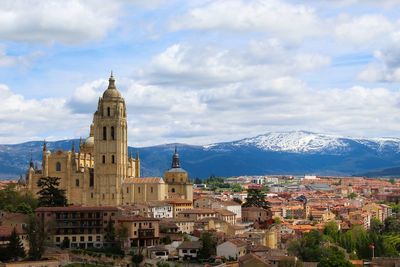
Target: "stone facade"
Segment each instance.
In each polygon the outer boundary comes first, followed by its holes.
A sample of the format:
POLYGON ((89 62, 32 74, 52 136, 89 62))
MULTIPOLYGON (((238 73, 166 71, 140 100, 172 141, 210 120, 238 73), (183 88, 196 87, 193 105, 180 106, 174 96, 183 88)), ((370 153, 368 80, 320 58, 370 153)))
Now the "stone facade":
POLYGON ((35 195, 39 190, 36 182, 43 177, 60 177, 60 188, 65 190, 69 204, 92 205, 127 205, 135 203, 143 203, 171 198, 180 198, 192 200, 193 196, 193 186, 189 180, 188 173, 180 167, 179 156, 176 150, 173 155, 172 166, 170 170, 166 171, 164 179, 160 177, 140 178, 140 160, 137 153, 135 158, 128 156, 127 123, 127 115, 125 101, 116 87, 114 78, 111 74, 108 87, 99 99, 90 129, 89 137, 85 141, 81 140, 79 147, 79 151, 75 151, 75 147, 72 143, 70 151, 48 151, 45 141, 43 146, 42 163, 42 168, 35 167, 31 160, 27 174, 27 189, 35 195))

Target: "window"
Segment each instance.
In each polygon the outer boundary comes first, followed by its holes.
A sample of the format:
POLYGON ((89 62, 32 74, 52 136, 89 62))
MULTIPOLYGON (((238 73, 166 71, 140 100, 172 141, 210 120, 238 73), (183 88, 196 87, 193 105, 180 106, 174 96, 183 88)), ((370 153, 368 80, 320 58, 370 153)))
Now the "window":
POLYGON ((140 193, 140 187, 138 187, 138 193, 140 193))
POLYGON ((96 241, 99 242, 101 241, 101 237, 100 236, 96 236, 96 241))
POLYGON ((73 243, 74 242, 76 242, 76 237, 74 235, 72 238, 73 243))
POLYGON ((61 170, 61 164, 62 163, 58 162, 56 164, 56 171, 60 172, 61 170))
POLYGON ((60 237, 56 237, 56 242, 60 242, 60 237))
POLYGON ((112 155, 111 160, 114 165, 115 162, 115 157, 116 156, 112 155))
POLYGON ((126 191, 126 193, 129 193, 129 188, 127 186, 126 191))
POLYGON ((91 197, 93 200, 93 193, 91 193, 91 197))
POLYGON ((153 193, 153 187, 149 188, 151 189, 151 193, 153 193))
POLYGON ((187 253, 187 250, 185 249, 183 249, 183 253, 187 253))
POLYGON ((79 183, 79 179, 75 179, 77 180, 75 181, 76 187, 79 187, 80 181, 79 183))
POLYGON ((114 199, 114 193, 112 193, 112 199, 114 199))
POLYGON ((104 154, 102 157, 102 163, 105 164, 106 162, 106 158, 104 154))
POLYGON ((173 193, 175 193, 175 188, 172 188, 171 191, 173 193))
POLYGON ((83 242, 84 240, 84 236, 80 236, 80 241, 83 242))
POLYGON ((115 133, 113 125, 111 128, 111 139, 114 140, 115 140, 115 133))
POLYGON ((105 194, 103 192, 102 197, 104 201, 105 198, 105 194))
POLYGON ((149 228, 152 228, 152 223, 149 223, 149 228))
POLYGON ((107 140, 107 131, 106 127, 103 127, 103 140, 107 140))
POLYGON ((89 176, 90 174, 89 181, 89 186, 92 187, 94 186, 94 169, 92 168, 90 169, 89 170, 89 176))
POLYGON ((110 107, 107 107, 107 114, 109 117, 111 112, 110 111, 110 107))
POLYGON ((92 236, 89 236, 88 239, 88 241, 92 241, 93 237, 92 239, 92 236))

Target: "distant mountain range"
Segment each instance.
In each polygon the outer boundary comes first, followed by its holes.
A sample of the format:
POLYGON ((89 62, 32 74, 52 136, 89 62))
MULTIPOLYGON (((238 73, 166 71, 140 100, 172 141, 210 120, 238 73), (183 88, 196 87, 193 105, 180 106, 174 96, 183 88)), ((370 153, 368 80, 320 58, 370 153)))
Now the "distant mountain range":
MULTIPOLYGON (((279 174, 299 174, 342 175, 365 174, 385 175, 385 169, 389 169, 390 176, 400 175, 400 138, 351 138, 301 131, 292 131, 288 132, 272 132, 257 136, 236 141, 211 144, 203 146, 198 146, 183 144, 176 144, 181 158, 181 164, 189 173, 191 177, 205 178, 211 175, 224 176, 279 174)), ((29 162, 31 150, 35 162, 41 164, 41 156, 42 142, 34 141, 12 145, 0 145, 0 175, 4 178, 12 178, 25 173, 29 162)), ((167 144, 156 146, 139 148, 142 170, 142 176, 160 176, 170 167, 171 159, 175 144, 167 144)), ((78 146, 79 140, 64 140, 62 141, 48 142, 48 148, 52 151, 60 149, 69 150, 73 141, 78 146)), ((136 149, 129 146, 129 150, 135 153, 136 149)))

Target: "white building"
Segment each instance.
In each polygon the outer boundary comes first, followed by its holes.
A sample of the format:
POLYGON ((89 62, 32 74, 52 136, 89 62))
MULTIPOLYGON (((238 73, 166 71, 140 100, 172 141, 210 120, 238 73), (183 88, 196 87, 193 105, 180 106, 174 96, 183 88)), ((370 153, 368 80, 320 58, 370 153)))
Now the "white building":
POLYGON ((239 257, 244 256, 246 253, 246 242, 239 240, 234 239, 225 242, 217 246, 216 251, 217 249, 217 256, 221 257, 225 257, 227 259, 231 258, 235 259, 239 259, 239 257))
POLYGON ((232 212, 236 214, 236 218, 237 220, 241 220, 242 215, 242 211, 241 206, 240 204, 234 201, 222 201, 221 204, 223 208, 232 212))

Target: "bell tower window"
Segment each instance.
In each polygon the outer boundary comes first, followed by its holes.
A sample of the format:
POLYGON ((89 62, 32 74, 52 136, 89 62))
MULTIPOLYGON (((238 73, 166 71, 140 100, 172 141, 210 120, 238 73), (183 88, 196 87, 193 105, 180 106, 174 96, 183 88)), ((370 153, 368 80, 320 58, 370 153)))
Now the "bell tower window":
POLYGON ((102 157, 102 163, 105 164, 106 162, 106 158, 104 154, 102 157))
POLYGON ((107 140, 107 128, 105 127, 103 127, 103 140, 107 140))
POLYGON ((107 107, 107 116, 111 116, 110 113, 111 115, 110 108, 110 107, 107 107))
POLYGON ((115 161, 115 156, 113 154, 111 157, 111 161, 114 165, 115 161))
POLYGON ((60 172, 61 170, 61 164, 62 163, 58 162, 56 164, 56 171, 60 172))
POLYGON ((111 139, 114 140, 115 140, 115 133, 113 125, 111 128, 111 139))

